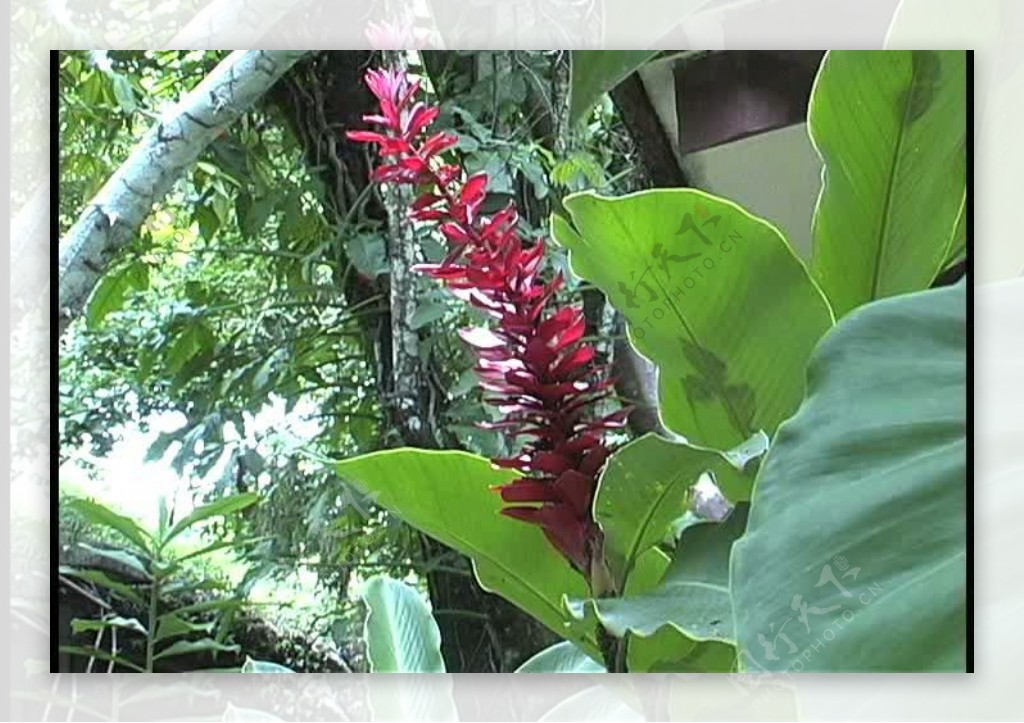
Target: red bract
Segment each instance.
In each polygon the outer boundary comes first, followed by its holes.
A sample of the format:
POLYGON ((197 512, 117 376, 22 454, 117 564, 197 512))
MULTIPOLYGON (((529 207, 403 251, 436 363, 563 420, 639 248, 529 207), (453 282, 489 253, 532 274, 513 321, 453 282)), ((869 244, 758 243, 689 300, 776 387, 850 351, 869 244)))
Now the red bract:
POLYGON ((464 330, 462 336, 478 355, 476 370, 491 403, 498 406, 503 420, 489 425, 514 439, 527 438, 521 452, 513 458, 493 460, 497 465, 522 471, 525 475, 499 488, 508 516, 539 525, 553 545, 580 571, 589 577, 595 554, 599 554, 600 532, 593 520, 591 506, 599 472, 610 452, 604 433, 625 423, 625 410, 595 420, 590 414, 596 402, 610 393, 610 381, 600 379, 594 348, 583 340, 586 319, 578 305, 549 311, 550 300, 564 282, 560 274, 546 282, 541 276, 546 244, 526 244, 519 235, 517 210, 513 204, 490 216, 481 213, 489 181, 483 172, 467 178, 461 167, 446 162, 441 155, 458 142, 453 133, 426 133, 440 110, 417 101, 419 85, 401 71, 368 70, 367 84, 380 101, 381 113, 363 117, 383 127, 383 132, 349 131, 349 139, 377 144, 381 161, 373 176, 378 182, 414 185, 420 194, 410 210, 413 219, 436 222, 451 249, 442 263, 416 267, 444 283, 457 295, 494 318, 495 327, 464 330))

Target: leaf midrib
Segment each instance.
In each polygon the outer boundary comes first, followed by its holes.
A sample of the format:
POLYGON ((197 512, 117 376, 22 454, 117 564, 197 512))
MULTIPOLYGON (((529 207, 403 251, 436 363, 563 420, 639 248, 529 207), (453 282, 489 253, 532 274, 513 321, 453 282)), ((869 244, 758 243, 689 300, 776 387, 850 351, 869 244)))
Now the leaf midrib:
POLYGON ((885 195, 885 206, 879 222, 878 237, 878 243, 872 272, 871 299, 878 298, 878 286, 880 281, 882 262, 889 234, 888 229, 892 213, 895 179, 899 172, 899 161, 908 125, 908 117, 917 88, 917 71, 911 55, 910 84, 905 99, 901 120, 897 129, 897 137, 893 149, 890 165, 891 171, 887 179, 885 195))
MULTIPOLYGON (((651 275, 663 295, 668 305, 692 343, 704 349, 708 349, 701 341, 656 275, 651 275)), ((734 429, 744 438, 750 435, 751 430, 745 429, 745 425, 741 424, 739 413, 725 395, 718 395, 718 400, 725 410, 734 429)), ((635 238, 624 222, 617 207, 613 203, 610 207, 612 217, 613 217, 625 236, 631 239, 635 238)))

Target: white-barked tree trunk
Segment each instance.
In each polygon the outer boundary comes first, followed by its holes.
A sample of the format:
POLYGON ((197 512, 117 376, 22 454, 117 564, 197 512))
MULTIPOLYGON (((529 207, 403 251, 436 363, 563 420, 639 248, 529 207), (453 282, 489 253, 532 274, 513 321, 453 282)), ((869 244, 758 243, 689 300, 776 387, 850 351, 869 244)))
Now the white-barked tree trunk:
POLYGON ((89 203, 59 244, 59 297, 60 309, 59 334, 63 332, 69 322, 81 313, 91 293, 112 259, 133 240, 154 206, 169 190, 182 173, 196 161, 205 148, 236 120, 304 55, 306 51, 235 51, 226 58, 193 90, 176 103, 146 134, 124 162, 89 203))

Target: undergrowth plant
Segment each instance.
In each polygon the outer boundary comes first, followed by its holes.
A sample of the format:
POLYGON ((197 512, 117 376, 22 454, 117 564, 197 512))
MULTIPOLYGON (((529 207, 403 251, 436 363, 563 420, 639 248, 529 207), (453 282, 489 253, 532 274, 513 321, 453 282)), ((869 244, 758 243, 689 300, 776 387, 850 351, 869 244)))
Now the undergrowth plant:
POLYGON ((108 606, 103 614, 97 618, 71 620, 73 634, 95 633, 93 645, 61 646, 64 652, 89 658, 108 662, 108 673, 116 667, 136 672, 156 672, 160 662, 181 656, 205 653, 238 653, 239 646, 224 642, 227 627, 217 625, 216 616, 238 609, 244 601, 232 594, 224 595, 224 584, 214 580, 197 581, 183 575, 187 564, 221 550, 237 549, 253 542, 248 539, 236 539, 222 535, 193 551, 179 552, 174 544, 181 537, 217 517, 229 518, 257 503, 259 497, 252 493, 229 496, 199 507, 177 522, 171 523, 168 508, 162 501, 157 530, 147 530, 131 519, 94 500, 78 498, 68 501, 67 506, 90 524, 111 532, 124 546, 95 546, 79 542, 88 552, 110 562, 108 570, 78 566, 61 566, 59 575, 103 589, 119 604, 108 606), (218 591, 220 595, 175 607, 171 602, 184 596, 210 590, 218 591), (124 650, 142 645, 141 663, 129 658, 124 650), (125 607, 138 610, 140 614, 128 617, 117 611, 125 607), (123 570, 126 575, 118 575, 111 570, 123 570))

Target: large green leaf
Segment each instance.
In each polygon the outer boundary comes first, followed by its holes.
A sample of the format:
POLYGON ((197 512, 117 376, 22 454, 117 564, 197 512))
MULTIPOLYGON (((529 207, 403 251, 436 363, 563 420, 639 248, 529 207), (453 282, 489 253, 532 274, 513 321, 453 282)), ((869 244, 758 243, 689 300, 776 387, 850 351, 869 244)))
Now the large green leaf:
POLYGON ((607 672, 603 665, 592 658, 576 645, 568 641, 564 641, 553 645, 541 651, 522 664, 515 672, 520 673, 602 673, 607 672))
POLYGON ((633 72, 650 60, 658 52, 647 50, 573 50, 571 54, 570 107, 570 121, 574 123, 582 118, 587 111, 596 104, 602 95, 610 91, 633 72))
POLYGON ((66 504, 68 508, 72 509, 92 524, 105 527, 118 533, 137 546, 141 552, 151 555, 152 540, 148 533, 129 517, 119 514, 108 507, 95 501, 81 498, 68 500, 66 504))
POLYGON ((604 532, 604 552, 616 591, 624 590, 627 578, 641 554, 670 538, 672 523, 688 510, 691 497, 691 489, 703 472, 711 471, 721 486, 732 492, 744 487, 742 475, 718 452, 672 442, 651 434, 633 441, 616 451, 607 464, 602 474, 594 505, 594 515, 604 532))
POLYGON ((509 482, 517 473, 495 467, 485 458, 464 452, 398 449, 378 452, 341 461, 337 465, 338 473, 379 504, 409 524, 472 559, 478 579, 484 588, 503 596, 563 636, 575 640, 596 656, 599 650, 592 633, 578 629, 561 605, 561 595, 584 597, 588 590, 586 582, 553 548, 538 528, 500 515, 501 498, 491 487, 509 482))
POLYGON ((722 450, 739 445, 760 429, 771 435, 779 423, 794 412, 803 397, 805 364, 815 343, 833 322, 827 302, 777 228, 728 201, 692 189, 663 189, 605 199, 588 192, 567 197, 564 203, 576 228, 560 217, 553 218, 553 233, 559 243, 569 248, 572 270, 600 288, 629 321, 629 337, 639 351, 659 366, 659 397, 664 425, 696 444, 722 450))
POLYGON ((745 530, 747 505, 738 506, 723 522, 703 521, 688 525, 682 533, 672 559, 660 583, 652 590, 636 594, 570 603, 570 609, 580 618, 584 615, 584 605, 589 603, 605 628, 618 638, 629 633, 648 638, 666 626, 672 626, 694 641, 719 641, 727 643, 733 641, 732 608, 729 587, 729 557, 732 544, 745 530))
POLYGON ((810 365, 808 398, 796 415, 781 427, 756 481, 747 533, 734 546, 731 580, 742 665, 749 669, 832 671, 893 671, 964 670, 966 657, 966 355, 966 284, 881 300, 854 311, 823 340, 810 365))
POLYGON ((446 672, 440 650, 441 635, 429 608, 414 588, 398 580, 379 576, 368 581, 363 597, 368 609, 364 634, 371 672, 412 673, 446 672))
POLYGON ((831 51, 825 58, 814 87, 809 108, 809 132, 824 162, 823 185, 813 224, 814 245, 812 270, 839 317, 870 300, 927 288, 944 265, 954 234, 966 180, 966 55, 964 51, 831 51))

